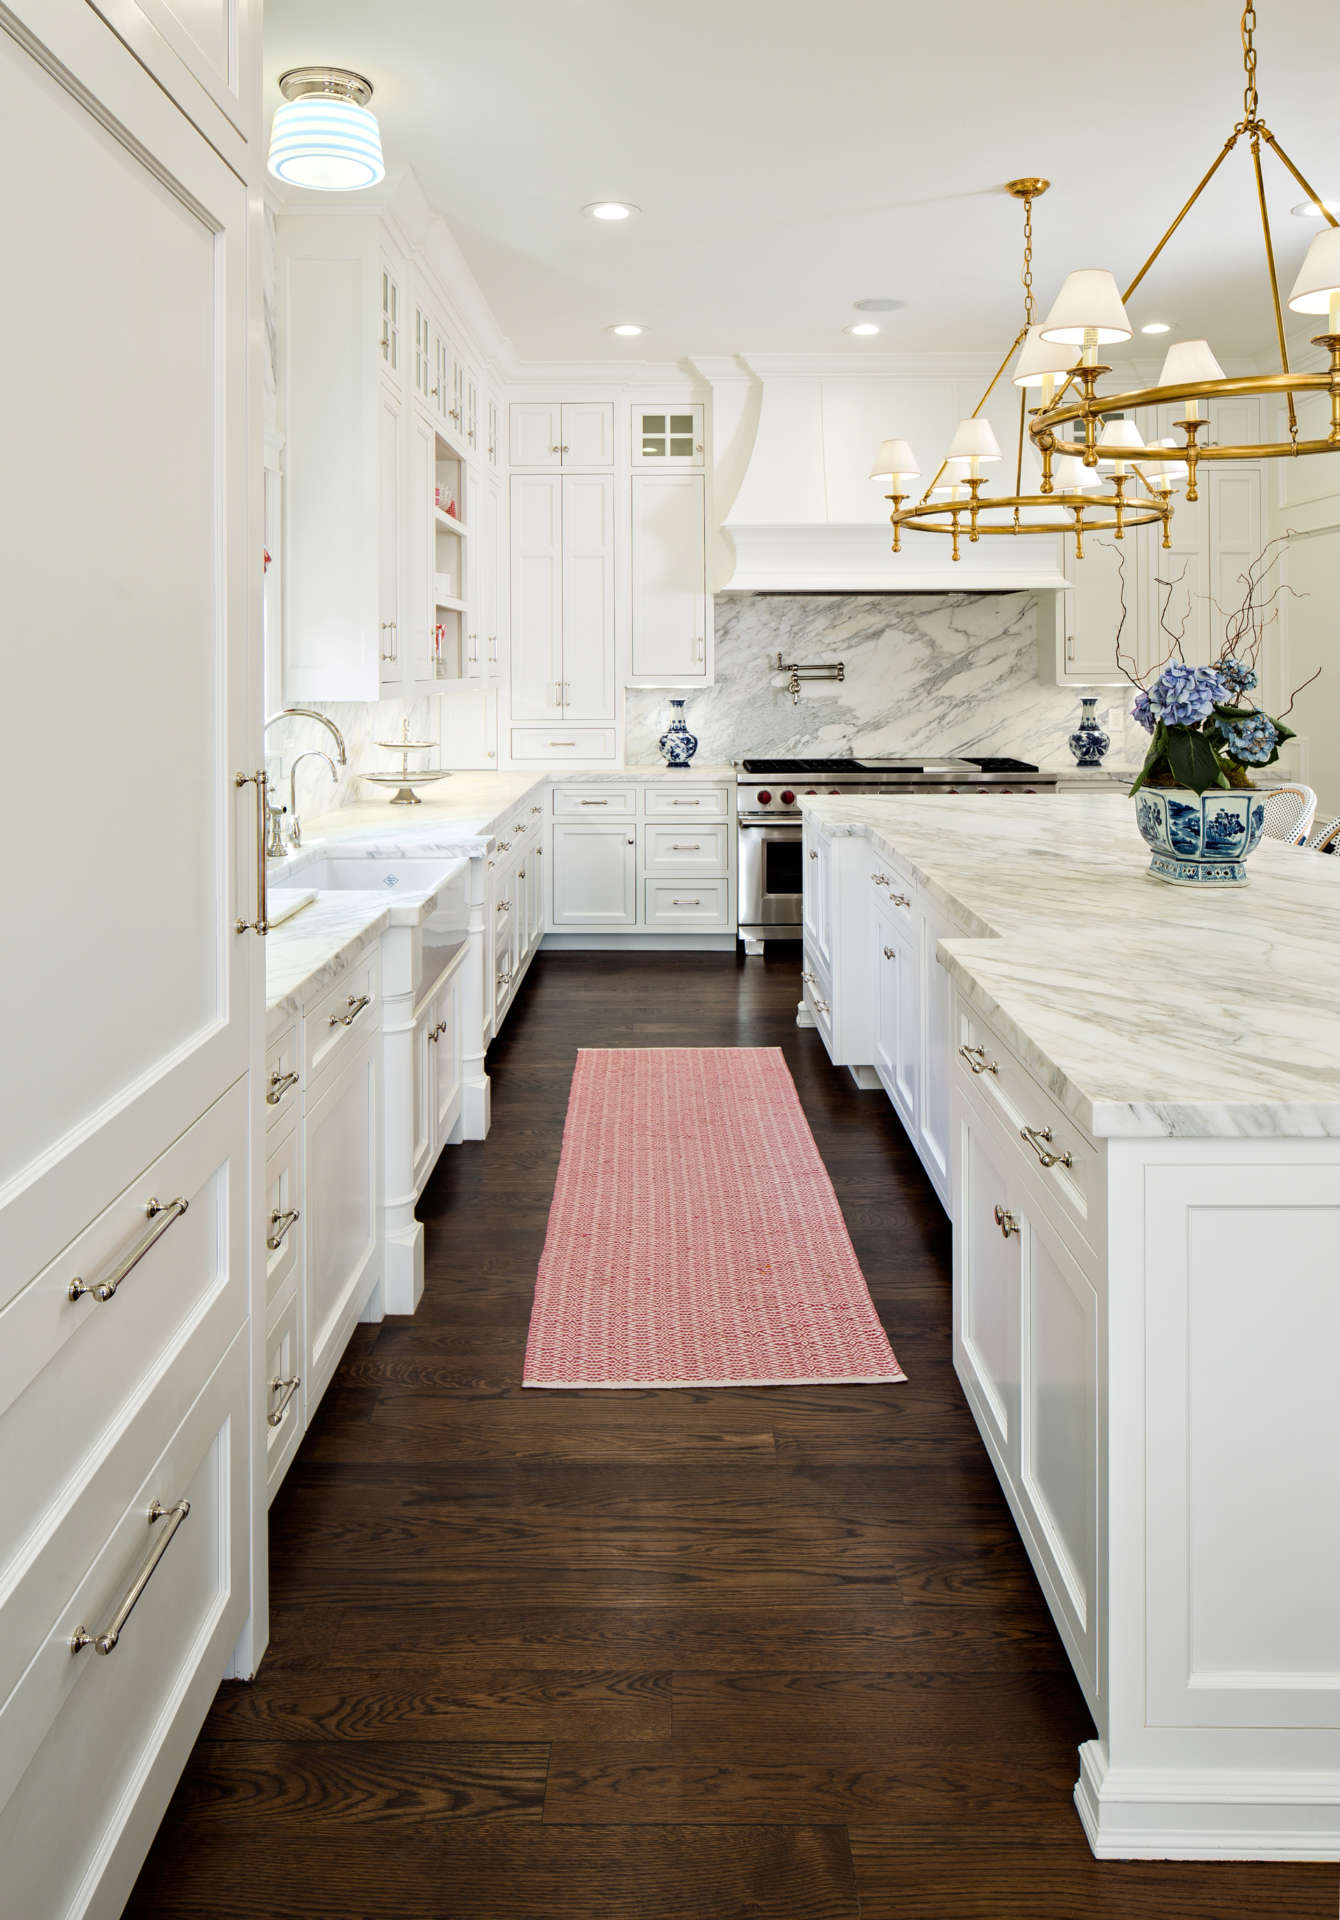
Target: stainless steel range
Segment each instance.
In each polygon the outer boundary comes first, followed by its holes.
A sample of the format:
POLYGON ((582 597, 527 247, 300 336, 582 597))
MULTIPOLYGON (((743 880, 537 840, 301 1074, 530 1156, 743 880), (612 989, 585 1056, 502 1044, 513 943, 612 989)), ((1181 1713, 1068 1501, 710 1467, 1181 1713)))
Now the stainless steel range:
POLYGON ((870 758, 802 759, 746 758, 737 763, 739 930, 748 952, 758 953, 765 939, 800 939, 802 932, 801 798, 817 794, 852 796, 896 791, 1007 795, 1055 791, 1056 777, 1014 758, 928 757, 917 759, 870 758))

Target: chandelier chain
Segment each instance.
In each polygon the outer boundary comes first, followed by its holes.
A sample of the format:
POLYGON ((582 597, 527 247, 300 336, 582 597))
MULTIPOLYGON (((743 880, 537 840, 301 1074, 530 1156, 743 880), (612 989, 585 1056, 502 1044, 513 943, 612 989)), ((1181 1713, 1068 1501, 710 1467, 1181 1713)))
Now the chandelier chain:
POLYGON ((1032 217, 1032 195, 1024 197, 1024 252, 1021 279, 1025 296, 1025 326, 1032 326, 1035 308, 1032 268, 1032 244, 1033 240, 1032 217))
POLYGON ((1243 99, 1245 120, 1248 126, 1255 124, 1257 119, 1259 100, 1256 82, 1257 54, 1254 42, 1254 35, 1257 23, 1256 10, 1252 0, 1248 0, 1242 16, 1241 29, 1244 69, 1246 80, 1243 99))

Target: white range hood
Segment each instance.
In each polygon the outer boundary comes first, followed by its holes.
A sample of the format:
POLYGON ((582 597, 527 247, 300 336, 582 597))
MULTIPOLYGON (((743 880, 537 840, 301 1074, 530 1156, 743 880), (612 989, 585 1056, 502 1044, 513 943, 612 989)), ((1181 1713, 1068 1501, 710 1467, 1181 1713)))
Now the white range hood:
MULTIPOLYGON (((1057 537, 984 537, 975 545, 962 538, 960 561, 953 562, 948 535, 904 534, 901 552, 894 555, 883 484, 866 478, 880 439, 897 432, 910 439, 926 463, 942 447, 985 384, 975 364, 957 358, 913 363, 903 356, 861 356, 859 364, 816 357, 758 355, 694 362, 712 385, 718 539, 713 582, 715 591, 823 591, 944 592, 1061 589, 1066 585, 1057 537)), ((1003 447, 1013 448, 1017 419, 1011 387, 995 427, 1003 447)), ((1003 463, 989 491, 1013 491, 1013 460, 1003 463)))

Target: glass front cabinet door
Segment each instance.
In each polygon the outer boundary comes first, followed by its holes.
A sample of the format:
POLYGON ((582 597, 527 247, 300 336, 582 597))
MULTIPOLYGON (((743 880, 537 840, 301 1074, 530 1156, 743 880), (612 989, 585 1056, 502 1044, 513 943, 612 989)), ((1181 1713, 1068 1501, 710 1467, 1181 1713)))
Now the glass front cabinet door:
POLYGON ((704 460, 703 408, 699 403, 671 408, 638 405, 633 408, 631 442, 633 464, 658 468, 703 466, 704 460))

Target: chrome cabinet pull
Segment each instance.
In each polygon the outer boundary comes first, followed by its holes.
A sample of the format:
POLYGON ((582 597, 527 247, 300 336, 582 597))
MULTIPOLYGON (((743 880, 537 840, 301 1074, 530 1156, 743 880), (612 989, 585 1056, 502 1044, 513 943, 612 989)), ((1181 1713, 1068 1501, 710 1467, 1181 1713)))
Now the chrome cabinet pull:
POLYGON ((295 1071, 284 1073, 277 1069, 271 1073, 265 1098, 268 1105, 277 1106, 287 1090, 298 1083, 300 1075, 295 1071))
POLYGON ((577 744, 574 740, 551 740, 547 743, 550 747, 557 748, 575 748, 577 744))
POLYGON ((500 840, 497 844, 501 851, 506 852, 510 851, 512 843, 508 842, 504 840, 500 840))
POLYGON ((128 1619, 179 1528, 191 1511, 190 1501, 182 1499, 169 1509, 156 1500, 150 1506, 147 1517, 151 1524, 162 1518, 168 1518, 169 1524, 148 1555, 105 1630, 98 1635, 80 1626, 70 1638, 71 1651, 76 1654, 90 1644, 99 1655, 109 1655, 115 1648, 128 1619))
POLYGON ((532 805, 530 808, 531 815, 537 816, 542 814, 543 810, 539 805, 532 805))
POLYGON ((672 843, 671 851, 701 851, 701 843, 672 843))
POLYGON ((808 850, 808 858, 811 860, 818 860, 818 851, 812 848, 808 850))
POLYGON ((496 976, 496 983, 499 988, 503 988, 510 983, 512 976, 511 971, 505 969, 496 976))
POLYGON ((1017 1217, 1009 1210, 997 1203, 994 1208, 994 1219, 1003 1237, 1007 1239, 1012 1235, 1019 1235, 1021 1230, 1017 1217))
POLYGON ((691 900, 672 899, 672 906, 677 908, 680 907, 700 907, 702 903, 700 899, 695 898, 691 900))
POLYGON ((271 1251, 277 1251, 281 1246, 288 1233, 301 1216, 298 1209, 283 1210, 275 1208, 270 1215, 270 1229, 266 1239, 266 1246, 271 1251))
POLYGON ((580 800, 579 804, 584 807, 589 806, 607 806, 609 803, 608 799, 593 799, 585 798, 580 800))
POLYGON ((510 899, 502 898, 496 904, 496 912, 502 912, 510 910, 512 904, 510 899))
POLYGON ((697 798, 672 798, 669 804, 677 806, 691 806, 696 807, 703 803, 697 798))
POLYGON ((910 909, 911 903, 909 897, 890 891, 889 899, 891 903, 906 909, 910 909))
POLYGON ((370 995, 364 994, 356 997, 351 995, 347 1000, 348 1011, 342 1016, 332 1014, 327 1024, 331 1027, 338 1026, 349 1027, 359 1015, 370 1003, 370 995))
POLYGON ((1020 1129, 1020 1137, 1032 1147, 1041 1165, 1045 1168, 1051 1168, 1058 1165, 1069 1168, 1074 1164, 1070 1150, 1052 1151, 1053 1133, 1049 1127, 1039 1129, 1025 1126, 1020 1129))
POLYGON ((998 1062, 988 1060, 984 1047, 979 1046, 971 1046, 965 1043, 958 1048, 959 1055, 969 1065, 974 1076, 984 1073, 999 1074, 998 1062))
POLYGON ((278 1404, 266 1417, 268 1426, 275 1428, 280 1425, 290 1404, 301 1385, 301 1376, 294 1376, 288 1379, 278 1378, 270 1380, 270 1393, 282 1392, 282 1397, 278 1404))
POLYGON ((248 775, 237 771, 234 776, 234 786, 240 788, 253 783, 256 788, 256 859, 257 881, 257 916, 251 922, 240 916, 235 922, 235 932, 240 934, 250 930, 263 937, 268 933, 268 879, 266 865, 266 826, 268 810, 268 776, 263 769, 248 775))
POLYGON ((188 1202, 183 1196, 165 1204, 151 1197, 145 1204, 145 1215, 155 1223, 138 1243, 118 1261, 109 1272, 96 1282, 88 1282, 80 1277, 73 1278, 67 1290, 69 1300, 74 1303, 87 1295, 102 1304, 114 1299, 122 1282, 176 1220, 188 1210, 188 1202))
POLYGON ((427 1034, 428 1043, 436 1043, 447 1030, 448 1022, 444 1020, 437 1023, 427 1034))
POLYGON ((515 834, 520 835, 525 832, 525 823, 523 822, 515 824, 513 830, 515 834))
POLYGON ((886 945, 883 948, 883 954, 886 960, 894 960, 897 956, 896 950, 886 945))
POLYGON ((875 886, 888 887, 892 886, 892 882, 888 876, 884 874, 876 872, 870 876, 875 886))

